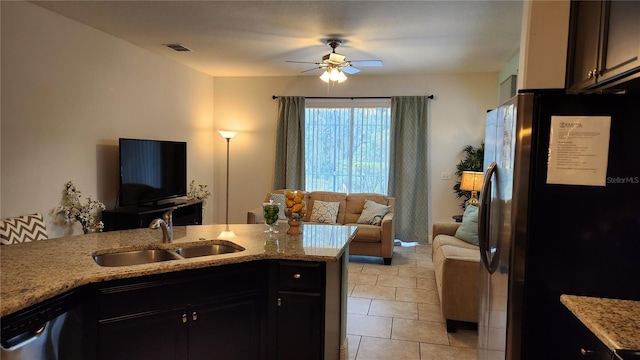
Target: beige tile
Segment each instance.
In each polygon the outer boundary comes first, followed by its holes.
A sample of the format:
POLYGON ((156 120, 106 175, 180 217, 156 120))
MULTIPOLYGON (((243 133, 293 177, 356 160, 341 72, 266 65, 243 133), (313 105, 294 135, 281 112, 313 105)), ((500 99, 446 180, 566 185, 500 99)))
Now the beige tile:
POLYGON ((361 339, 361 336, 355 335, 347 335, 348 347, 348 359, 351 360, 355 360, 358 350, 361 339))
POLYGON ((367 315, 369 311, 372 300, 367 298, 349 297, 347 300, 347 313, 367 315))
POLYGON ((439 299, 437 291, 421 289, 397 288, 395 300, 398 301, 402 301, 433 304, 439 304, 439 299))
POLYGON ((435 279, 436 278, 419 278, 418 277, 416 286, 419 290, 420 289, 432 290, 437 291, 437 285, 435 279))
POLYGON ((427 255, 431 256, 432 250, 432 248, 430 244, 423 244, 423 245, 416 247, 416 253, 425 254, 429 254, 427 255))
POLYGON ((422 259, 416 261, 416 266, 419 267, 429 268, 433 268, 434 265, 431 259, 422 259))
POLYGON ((477 360, 477 354, 475 349, 450 346, 446 346, 427 343, 420 343, 420 360, 477 360))
POLYGON ((396 287, 373 286, 369 285, 356 284, 350 296, 357 297, 373 299, 390 300, 395 300, 396 294, 396 287))
POLYGON ((348 282, 347 291, 348 296, 352 296, 353 290, 355 288, 355 284, 349 283, 348 282))
POLYGON ((459 329, 454 333, 448 333, 449 341, 451 346, 473 348, 477 348, 478 333, 476 330, 464 329, 459 329))
POLYGON ((364 264, 360 263, 350 262, 348 264, 348 270, 349 274, 353 273, 357 273, 361 272, 364 264))
POLYGON ((431 304, 423 303, 419 303, 418 308, 419 320, 429 321, 436 322, 440 322, 444 323, 445 321, 444 317, 443 317, 440 305, 431 304))
POLYGON ((362 273, 374 274, 378 275, 382 275, 397 276, 398 274, 398 266, 392 265, 384 265, 382 266, 370 264, 365 264, 362 269, 362 273))
POLYGON ((418 308, 416 303, 379 300, 372 300, 368 315, 380 316, 418 320, 418 308))
POLYGON ((352 273, 350 272, 348 275, 348 284, 353 284, 376 285, 376 283, 378 279, 378 275, 374 274, 352 273))
POLYGON ((435 270, 423 267, 400 267, 398 271, 398 276, 412 277, 421 278, 435 278, 435 270))
POLYGON ((437 322, 424 321, 418 320, 410 320, 394 318, 391 338, 393 339, 431 343, 434 344, 449 345, 449 341, 447 336, 445 324, 437 322))
POLYGON ((392 323, 392 318, 363 315, 357 314, 347 314, 347 334, 385 338, 390 338, 392 323))
POLYGON ((377 283, 374 285, 382 286, 397 287, 412 288, 416 288, 416 277, 405 277, 395 276, 381 275, 377 275, 377 283))
POLYGON ((402 359, 415 360, 420 358, 420 348, 418 342, 412 342, 397 340, 368 337, 362 337, 356 360, 381 360, 402 359))

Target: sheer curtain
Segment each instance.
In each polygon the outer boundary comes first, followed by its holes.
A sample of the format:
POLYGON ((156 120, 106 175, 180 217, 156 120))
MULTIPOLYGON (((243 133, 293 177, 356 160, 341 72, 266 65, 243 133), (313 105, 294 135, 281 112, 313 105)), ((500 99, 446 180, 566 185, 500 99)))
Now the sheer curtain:
POLYGON ((424 96, 400 96, 391 98, 391 159, 389 179, 389 195, 396 198, 394 219, 395 225, 396 238, 406 241, 428 242, 428 194, 427 189, 428 179, 427 175, 428 147, 427 139, 428 131, 428 98, 424 96))
POLYGON ((305 136, 304 129, 305 97, 284 97, 279 97, 278 112, 278 121, 276 139, 276 152, 274 178, 274 189, 282 189, 287 188, 304 190, 305 182, 305 163, 304 158, 305 154, 304 147, 305 136))

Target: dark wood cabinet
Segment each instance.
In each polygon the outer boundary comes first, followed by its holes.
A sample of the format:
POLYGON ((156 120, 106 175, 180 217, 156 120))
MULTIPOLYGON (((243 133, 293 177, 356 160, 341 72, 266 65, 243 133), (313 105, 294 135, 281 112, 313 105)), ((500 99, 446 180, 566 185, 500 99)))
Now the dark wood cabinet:
POLYGON ((345 309, 341 302, 342 294, 346 290, 341 287, 342 281, 342 260, 331 263, 282 260, 271 261, 270 274, 270 296, 273 300, 270 304, 272 323, 275 323, 275 333, 270 336, 270 358, 281 359, 339 359, 341 319, 341 311, 345 309))
POLYGON ((565 333, 567 337, 565 343, 566 354, 560 354, 559 358, 568 359, 603 360, 609 360, 614 359, 613 353, 583 324, 572 314, 567 311, 562 315, 566 317, 566 321, 562 322, 566 325, 565 333))
MULTIPOLYGON (((105 226, 104 231, 123 230, 148 227, 151 222, 157 218, 162 218, 162 215, 171 207, 157 208, 135 206, 133 207, 124 207, 113 210, 106 210, 102 212, 102 220, 105 226)), ((202 201, 197 201, 171 206, 177 208, 172 212, 174 226, 191 225, 198 225, 202 224, 202 201)))
POLYGON ((277 274, 276 325, 276 359, 323 359, 324 349, 324 297, 325 263, 307 262, 278 261, 272 271, 277 274))
POLYGON ((623 84, 640 77, 640 10, 640 1, 616 1, 572 0, 571 7, 570 34, 566 85, 569 90, 591 90, 612 88, 625 88, 623 84))
POLYGON ((213 353, 217 357, 227 359, 263 359, 264 355, 263 333, 266 325, 262 315, 264 311, 266 277, 263 263, 257 264, 248 264, 224 266, 203 271, 196 271, 134 279, 111 283, 98 289, 97 299, 98 303, 96 358, 101 360, 148 359, 210 359, 213 353))

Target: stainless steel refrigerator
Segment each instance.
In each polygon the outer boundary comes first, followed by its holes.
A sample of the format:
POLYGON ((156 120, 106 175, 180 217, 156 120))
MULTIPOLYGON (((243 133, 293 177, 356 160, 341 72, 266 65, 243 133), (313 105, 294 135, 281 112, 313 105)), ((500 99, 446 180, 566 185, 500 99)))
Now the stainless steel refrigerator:
POLYGON ((480 319, 478 329, 478 359, 572 359, 579 357, 569 345, 572 341, 571 315, 560 302, 560 295, 567 294, 640 300, 640 139, 640 96, 629 94, 567 94, 562 90, 524 90, 503 105, 487 114, 485 140, 485 181, 480 197, 479 229, 482 270, 480 319))

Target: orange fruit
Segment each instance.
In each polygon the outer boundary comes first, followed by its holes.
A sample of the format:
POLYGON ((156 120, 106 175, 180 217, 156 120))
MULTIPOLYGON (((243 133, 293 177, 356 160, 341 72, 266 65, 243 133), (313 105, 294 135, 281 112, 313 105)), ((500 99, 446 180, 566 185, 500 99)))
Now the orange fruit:
POLYGON ((294 212, 300 212, 300 211, 302 208, 302 204, 300 204, 298 203, 293 206, 291 210, 294 212))

